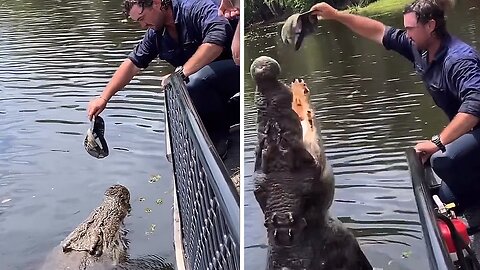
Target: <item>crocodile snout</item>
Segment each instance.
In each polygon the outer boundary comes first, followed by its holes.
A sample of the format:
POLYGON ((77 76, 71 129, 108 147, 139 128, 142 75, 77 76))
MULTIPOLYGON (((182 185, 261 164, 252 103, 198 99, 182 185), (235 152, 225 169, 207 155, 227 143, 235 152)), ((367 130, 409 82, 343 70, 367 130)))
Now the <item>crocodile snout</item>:
POLYGON ((306 221, 304 217, 299 218, 299 217, 295 218, 295 214, 292 212, 287 212, 283 213, 274 212, 271 216, 265 220, 265 225, 267 228, 270 224, 274 227, 296 227, 296 225, 300 225, 302 228, 306 226, 306 221))
POLYGON ((274 212, 271 217, 266 219, 264 224, 270 234, 272 234, 274 240, 277 245, 288 246, 294 245, 295 242, 299 239, 299 235, 307 225, 305 218, 301 217, 295 217, 295 214, 292 212, 286 212, 282 213, 274 212))
POLYGON ((283 246, 292 246, 295 242, 295 241, 298 237, 297 231, 293 229, 279 228, 275 228, 273 232, 273 233, 275 244, 283 246))

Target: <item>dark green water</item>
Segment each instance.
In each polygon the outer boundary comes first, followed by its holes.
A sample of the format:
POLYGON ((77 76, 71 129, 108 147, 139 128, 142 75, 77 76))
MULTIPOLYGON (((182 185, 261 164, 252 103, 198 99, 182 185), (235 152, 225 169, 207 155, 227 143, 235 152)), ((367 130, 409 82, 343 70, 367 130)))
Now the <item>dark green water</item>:
MULTIPOLYGON (((318 121, 321 125, 327 155, 333 167, 336 178, 336 193, 332 213, 339 217, 346 225, 354 230, 358 240, 375 267, 387 269, 428 269, 425 246, 415 203, 404 152, 409 147, 414 146, 416 141, 429 138, 440 131, 447 122, 446 118, 430 99, 420 79, 415 74, 411 63, 395 53, 384 50, 381 46, 353 35, 346 27, 334 22, 322 22, 316 34, 307 38, 302 49, 296 52, 282 44, 278 34, 282 25, 259 27, 246 33, 245 50, 245 177, 245 269, 264 269, 267 247, 262 214, 253 195, 253 181, 252 176, 256 138, 255 128, 254 87, 249 72, 251 61, 261 55, 267 55, 276 59, 282 67, 285 83, 299 77, 305 79, 309 86, 318 121)), ((480 49, 480 4, 476 1, 460 1, 454 11, 449 17, 449 31, 480 49)), ((404 26, 401 14, 378 18, 385 23, 399 27, 404 26)))
POLYGON ((47 253, 84 219, 102 201, 105 189, 115 183, 125 184, 131 191, 132 215, 125 220, 125 227, 129 230, 130 254, 133 259, 151 255, 159 269, 171 269, 171 267, 162 267, 164 259, 167 263, 174 263, 172 215, 172 181, 171 164, 166 161, 164 148, 163 94, 158 91, 160 83, 158 77, 169 70, 164 64, 155 62, 112 100, 102 115, 106 123, 106 135, 111 155, 100 161, 88 155, 82 146, 89 123, 86 114, 86 103, 101 92, 116 68, 144 34, 135 24, 122 22, 121 1, 105 0, 54 0, 50 1, 32 0, 1 0, 0 5, 0 257, 0 270, 17 270, 34 269, 47 253), (150 176, 161 175, 159 182, 149 183, 150 176), (157 204, 156 199, 162 199, 163 203, 157 204), (145 208, 150 208, 152 213, 146 213, 145 208), (155 231, 151 230, 152 224, 156 224, 155 231))

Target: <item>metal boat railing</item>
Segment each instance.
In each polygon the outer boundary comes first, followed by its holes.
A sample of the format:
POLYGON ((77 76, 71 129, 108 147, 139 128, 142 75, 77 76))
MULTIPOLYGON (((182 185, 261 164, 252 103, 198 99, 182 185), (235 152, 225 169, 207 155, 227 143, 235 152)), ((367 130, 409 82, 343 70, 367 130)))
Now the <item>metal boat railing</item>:
POLYGON ((446 249, 439 229, 437 225, 437 221, 434 208, 432 201, 432 195, 430 191, 430 186, 434 184, 432 181, 434 176, 432 175, 431 168, 425 168, 421 163, 418 156, 413 148, 411 148, 406 151, 406 155, 411 177, 413 189, 416 201, 421 224, 427 250, 427 255, 430 267, 431 270, 446 270, 455 269, 452 261, 446 249))
POLYGON ((221 269, 240 269, 240 221, 239 196, 221 159, 216 152, 189 97, 185 84, 178 75, 172 74, 169 79, 169 83, 164 87, 165 99, 165 114, 167 157, 173 164, 175 183, 175 203, 177 203, 181 246, 175 248, 183 250, 182 263, 187 270, 221 269))

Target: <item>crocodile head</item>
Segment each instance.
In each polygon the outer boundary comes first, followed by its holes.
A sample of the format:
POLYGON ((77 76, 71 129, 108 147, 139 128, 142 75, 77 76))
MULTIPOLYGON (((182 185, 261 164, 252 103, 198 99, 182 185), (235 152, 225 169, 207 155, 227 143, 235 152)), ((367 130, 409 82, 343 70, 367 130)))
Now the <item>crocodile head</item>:
MULTIPOLYGON (((251 75, 257 84, 268 81, 276 81, 281 72, 281 68, 278 62, 272 58, 267 56, 261 56, 256 58, 251 65, 250 69, 251 75)), ((260 88, 259 90, 261 93, 263 89, 267 90, 267 88, 260 88)))
POLYGON ((126 251, 128 244, 125 238, 126 231, 122 230, 123 220, 131 210, 130 201, 130 194, 127 188, 118 184, 109 187, 104 193, 105 197, 102 203, 90 213, 90 215, 69 234, 62 242, 62 249, 65 254, 83 254, 83 262, 94 263, 99 260, 115 265, 122 262, 126 259, 126 251))
POLYGON ((106 196, 105 200, 111 200, 115 206, 119 208, 128 212, 129 212, 131 208, 130 203, 130 195, 129 190, 125 187, 119 184, 116 184, 111 186, 105 191, 104 195, 106 196))

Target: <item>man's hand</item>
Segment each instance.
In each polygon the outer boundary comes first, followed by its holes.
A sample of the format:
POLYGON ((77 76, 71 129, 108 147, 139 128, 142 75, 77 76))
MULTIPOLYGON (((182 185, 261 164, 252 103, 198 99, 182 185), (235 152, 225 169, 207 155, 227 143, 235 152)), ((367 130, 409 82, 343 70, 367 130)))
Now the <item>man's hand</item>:
POLYGON ((168 80, 167 80, 170 76, 172 74, 168 74, 166 75, 165 75, 161 77, 160 76, 161 82, 162 89, 168 82, 168 80))
POLYGON ((88 117, 90 121, 92 120, 93 116, 98 116, 105 108, 107 104, 107 100, 101 97, 99 97, 90 101, 88 105, 87 111, 88 117))
POLYGON ((318 17, 319 16, 323 18, 324 19, 335 19, 336 16, 338 11, 327 3, 322 2, 314 5, 310 10, 314 11, 311 13, 317 16, 318 17))
POLYGON ((240 15, 240 11, 238 7, 236 7, 232 4, 231 0, 222 0, 218 11, 219 15, 221 15, 228 19, 230 19, 236 17, 240 15))
POLYGON ((415 149, 420 158, 421 158, 422 164, 425 164, 431 156, 432 155, 440 149, 432 142, 428 140, 424 140, 416 144, 415 149))

